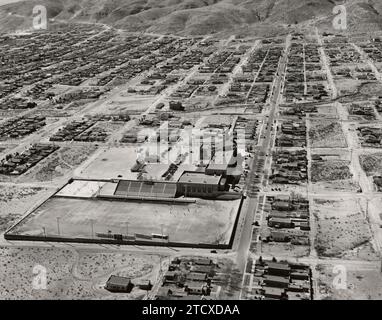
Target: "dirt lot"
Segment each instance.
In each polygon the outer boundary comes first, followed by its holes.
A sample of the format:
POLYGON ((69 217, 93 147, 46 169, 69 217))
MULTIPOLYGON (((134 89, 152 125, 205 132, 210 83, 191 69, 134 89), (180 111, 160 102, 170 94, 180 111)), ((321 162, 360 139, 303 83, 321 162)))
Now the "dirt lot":
POLYGON ((130 294, 116 293, 111 293, 102 288, 111 274, 129 277, 134 284, 139 284, 140 280, 148 279, 154 282, 157 277, 159 269, 159 256, 122 253, 91 253, 61 248, 9 248, 1 247, 0 252, 0 294, 3 299, 117 299, 142 299, 147 292, 135 287, 130 294), (33 281, 37 274, 35 267, 46 268, 47 289, 33 289, 33 281))
POLYGON ((312 185, 312 188, 313 192, 317 192, 319 193, 324 192, 337 191, 341 191, 350 192, 348 191, 356 192, 361 189, 358 183, 352 179, 348 179, 346 180, 340 180, 330 181, 318 182, 312 185))
MULTIPOLYGON (((261 248, 262 252, 263 252, 268 255, 272 256, 276 256, 281 258, 294 257, 298 258, 299 257, 304 257, 309 255, 310 251, 310 247, 305 245, 295 245, 287 243, 288 244, 278 243, 262 243, 261 248)), ((260 253, 256 253, 260 255, 262 254, 260 253)))
POLYGON ((116 94, 113 98, 111 102, 103 104, 96 108, 92 109, 91 113, 95 114, 100 113, 115 113, 113 114, 122 113, 128 112, 134 114, 140 113, 145 110, 157 100, 152 96, 134 95, 122 93, 120 94, 116 94))
POLYGON ((130 171, 136 162, 137 156, 137 149, 134 145, 130 147, 103 149, 96 154, 94 159, 89 159, 89 161, 85 162, 83 167, 76 170, 76 175, 84 178, 99 179, 108 179, 121 177, 125 179, 135 179, 137 174, 130 171))
POLYGON ((378 264, 374 265, 355 265, 345 266, 346 270, 346 289, 335 289, 333 283, 339 274, 334 268, 334 265, 317 265, 316 269, 320 275, 317 280, 319 291, 316 295, 319 299, 350 300, 382 300, 382 289, 381 285, 382 281, 382 275, 378 264))
POLYGON ((30 209, 37 203, 43 200, 53 193, 54 190, 50 190, 43 188, 30 188, 26 187, 6 186, 0 186, 0 232, 4 232, 8 228, 18 219, 30 209))
POLYGON ((352 175, 349 168, 350 162, 345 160, 329 160, 325 161, 313 161, 311 169, 311 181, 314 182, 327 181, 344 180, 351 179, 352 175))
POLYGON ((334 120, 311 120, 310 123, 309 137, 311 141, 311 148, 343 148, 347 146, 347 143, 341 127, 340 123, 334 120))
POLYGON ((8 144, 0 144, 0 158, 2 158, 6 156, 7 152, 7 150, 10 150, 16 147, 16 145, 8 144))
POLYGON ((350 152, 338 149, 320 149, 320 152, 316 154, 312 154, 311 168, 310 169, 312 186, 312 190, 316 192, 320 192, 332 190, 343 191, 350 191, 357 192, 359 189, 359 185, 356 179, 358 178, 351 162, 350 161, 350 152), (315 156, 320 156, 322 160, 314 159, 315 156))
POLYGON ((108 233, 109 229, 113 233, 132 235, 138 233, 150 236, 153 233, 170 235, 168 240, 178 242, 205 243, 215 244, 220 243, 228 243, 231 236, 240 200, 228 201, 217 201, 199 200, 195 203, 185 204, 130 202, 60 198, 52 198, 40 207, 12 232, 20 234, 35 235, 43 235, 43 227, 45 227, 47 235, 58 235, 57 218, 60 218, 60 231, 62 236, 88 238, 92 237, 91 228, 93 220, 94 233, 108 233))
POLYGON ((365 217, 365 203, 359 198, 345 198, 343 199, 330 200, 320 199, 314 199, 313 204, 313 213, 318 223, 315 243, 315 247, 319 256, 327 257, 350 258, 361 258, 367 260, 374 260, 379 257, 372 246, 371 248, 372 234, 369 225, 365 217))
POLYGON ((346 102, 351 102, 358 101, 367 100, 376 96, 382 95, 382 85, 378 82, 361 82, 357 80, 347 79, 341 79, 341 81, 335 81, 335 84, 338 90, 341 101, 346 102))

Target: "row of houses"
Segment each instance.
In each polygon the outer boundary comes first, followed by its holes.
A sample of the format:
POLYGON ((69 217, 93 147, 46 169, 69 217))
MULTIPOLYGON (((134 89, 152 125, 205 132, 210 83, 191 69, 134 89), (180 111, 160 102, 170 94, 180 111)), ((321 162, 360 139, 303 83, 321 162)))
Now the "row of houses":
MULTIPOLYGON (((189 51, 199 40, 195 38, 183 39, 178 39, 167 36, 158 38, 154 36, 144 35, 125 35, 116 39, 117 35, 112 29, 89 39, 85 35, 92 32, 88 30, 82 35, 82 28, 73 28, 70 39, 68 39, 69 32, 53 32, 38 36, 33 35, 23 38, 23 50, 19 47, 12 51, 12 57, 5 54, 4 61, 11 63, 1 66, 2 78, 7 85, 4 89, 8 90, 5 96, 26 85, 33 85, 26 93, 35 99, 46 99, 55 95, 54 92, 46 92, 57 84, 73 86, 78 86, 88 80, 96 81, 94 85, 103 86, 120 81, 125 81, 144 71, 148 70, 173 57, 173 64, 167 63, 161 66, 161 73, 166 74, 179 67, 184 68, 192 68, 193 55, 189 51), (35 46, 33 42, 38 45, 41 41, 45 45, 35 46), (51 46, 46 46, 46 43, 56 43, 51 46), (75 46, 76 42, 81 42, 81 46, 75 46), (13 61, 22 62, 21 64, 12 63, 13 61), (33 71, 30 67, 33 60, 33 71), (173 70, 168 70, 169 66, 173 70)), ((209 47, 194 50, 200 52, 199 57, 203 58, 209 47)), ((70 102, 79 97, 67 96, 64 101, 60 99, 59 103, 70 102)), ((170 77, 164 81, 170 83, 175 80, 170 77)), ((200 64, 200 59, 195 62, 200 64)), ((154 93, 158 93, 159 87, 154 93)))
POLYGON ((12 97, 14 98, 9 98, 5 99, 2 101, 0 101, 0 110, 17 110, 32 109, 37 107, 37 103, 32 101, 28 101, 27 99, 23 98, 18 98, 12 97))
MULTIPOLYGON (((341 43, 339 38, 334 38, 332 43, 326 43, 324 47, 325 52, 329 59, 331 67, 340 66, 346 64, 351 64, 356 65, 361 62, 361 56, 350 43, 345 42, 341 43)), ((346 39, 343 40, 346 41, 346 39)))
POLYGON ((93 69, 92 64, 99 60, 98 63, 102 64, 108 56, 107 53, 101 60, 97 56, 98 52, 108 49, 111 44, 101 42, 110 40, 114 35, 110 32, 104 34, 97 39, 99 41, 85 41, 90 30, 83 31, 81 27, 70 28, 70 32, 53 32, 41 34, 35 33, 18 38, 20 46, 13 47, 11 56, 7 52, 4 56, 5 63, 1 69, 1 72, 4 76, 3 81, 11 82, 17 79, 17 85, 19 88, 26 86, 51 80, 45 88, 40 87, 32 88, 29 93, 36 98, 42 93, 43 89, 47 89, 54 83, 63 83, 63 80, 70 76, 72 71, 83 68, 83 72, 87 72, 84 70, 93 69), (78 41, 84 41, 82 46, 72 46, 78 41), (59 59, 62 63, 56 63, 59 59), (89 68, 84 67, 89 64, 89 68), (77 59, 81 57, 84 59, 77 59))
POLYGON ((35 165, 58 149, 60 147, 53 145, 37 144, 32 146, 26 151, 19 153, 10 154, 0 161, 0 174, 11 175, 19 175, 24 173, 35 165))
POLYGON ((370 41, 357 44, 362 48, 362 49, 369 57, 372 60, 377 63, 381 63, 382 61, 382 46, 379 38, 375 38, 377 39, 373 39, 370 41))
POLYGON ((129 114, 127 113, 120 113, 116 114, 99 114, 85 115, 85 117, 91 121, 102 121, 121 122, 127 122, 131 120, 131 118, 129 114))
POLYGON ((274 300, 312 300, 313 296, 312 279, 312 273, 310 267, 303 264, 289 263, 285 261, 278 262, 274 257, 272 260, 265 260, 260 257, 255 263, 255 267, 253 273, 253 277, 252 294, 255 299, 274 300))
POLYGON ((224 102, 227 104, 243 104, 251 107, 260 112, 268 99, 270 92, 270 85, 276 73, 280 57, 282 52, 281 47, 273 45, 258 49, 251 53, 248 60, 241 67, 242 73, 234 77, 228 91, 224 97, 224 102))
POLYGON ((305 123, 303 122, 292 120, 287 120, 282 122, 281 126, 279 128, 278 133, 276 139, 276 145, 279 147, 306 147, 306 137, 307 129, 305 123))
POLYGON ((283 48, 284 47, 276 45, 278 46, 271 46, 268 51, 266 57, 258 74, 258 76, 256 80, 257 83, 269 83, 269 84, 273 83, 275 76, 276 76, 280 60, 283 54, 283 48))
POLYGON ((10 119, 5 121, 0 124, 0 139, 5 139, 9 138, 14 139, 26 136, 32 133, 37 131, 46 125, 46 118, 42 116, 37 115, 35 116, 22 116, 10 119))
POLYGON ((268 214, 266 218, 268 222, 268 226, 271 228, 280 229, 286 228, 288 229, 299 228, 299 230, 308 231, 310 230, 310 220, 309 205, 309 201, 300 197, 295 198, 293 197, 286 197, 280 196, 278 197, 268 197, 268 201, 270 202, 271 206, 271 210, 268 214))
POLYGON ((350 115, 362 116, 364 118, 368 120, 375 120, 376 118, 375 112, 373 107, 372 105, 364 104, 360 104, 354 103, 347 107, 350 115))
POLYGON ((266 219, 267 223, 267 229, 262 230, 261 241, 266 243, 270 242, 289 243, 296 245, 309 245, 310 218, 309 203, 307 199, 305 199, 298 195, 297 196, 293 195, 289 196, 279 195, 277 196, 268 196, 267 201, 270 205, 270 209, 267 213, 266 219))
POLYGON ((296 117, 302 117, 309 113, 317 113, 318 111, 317 105, 316 105, 294 104, 296 105, 281 105, 281 112, 283 115, 296 117))
POLYGON ((51 138, 50 136, 50 141, 60 142, 63 141, 71 141, 93 126, 96 122, 95 121, 87 120, 79 120, 77 121, 73 121, 65 126, 66 127, 60 128, 51 138))
POLYGON ((370 127, 366 126, 362 126, 357 128, 358 138, 359 136, 362 146, 367 147, 381 147, 382 145, 382 129, 380 128, 370 127))
POLYGON ((377 112, 381 115, 382 115, 382 99, 381 97, 375 101, 375 107, 377 112))
POLYGON ((373 179, 373 181, 375 185, 378 192, 382 192, 382 176, 374 176, 373 179))
POLYGON ((307 152, 304 150, 289 151, 285 150, 278 150, 273 153, 272 172, 270 179, 273 184, 292 184, 303 183, 307 181, 307 166, 308 162, 307 157, 307 152))
POLYGON ((203 298, 212 299, 218 299, 221 288, 218 284, 221 279, 216 274, 217 269, 219 268, 218 264, 214 263, 210 258, 193 258, 187 259, 181 258, 177 258, 172 260, 165 274, 164 272, 162 286, 157 292, 156 299, 160 300, 165 299, 165 300, 182 299, 199 299, 203 298))

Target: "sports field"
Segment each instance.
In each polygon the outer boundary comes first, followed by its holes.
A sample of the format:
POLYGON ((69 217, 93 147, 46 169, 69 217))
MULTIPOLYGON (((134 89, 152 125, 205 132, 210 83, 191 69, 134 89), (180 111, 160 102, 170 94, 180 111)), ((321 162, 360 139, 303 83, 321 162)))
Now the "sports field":
POLYGON ((46 202, 32 213, 21 223, 11 230, 11 234, 32 235, 60 236, 82 238, 91 238, 97 233, 113 233, 133 235, 137 233, 151 236, 152 233, 168 235, 171 242, 216 244, 228 244, 231 236, 239 205, 240 200, 228 201, 214 201, 198 200, 194 203, 188 203, 172 204, 156 202, 127 202, 103 200, 67 198, 61 197, 53 197, 46 202))

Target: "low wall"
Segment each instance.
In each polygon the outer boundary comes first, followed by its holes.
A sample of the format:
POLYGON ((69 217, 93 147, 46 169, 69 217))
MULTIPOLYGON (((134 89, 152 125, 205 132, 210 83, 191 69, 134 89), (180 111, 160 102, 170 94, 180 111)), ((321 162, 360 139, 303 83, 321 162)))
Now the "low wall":
POLYGON ((51 242, 74 243, 101 244, 128 245, 154 246, 167 247, 182 247, 191 248, 214 249, 231 249, 231 244, 216 244, 194 243, 185 243, 161 241, 150 241, 138 240, 132 241, 109 239, 97 239, 75 238, 54 237, 50 236, 32 236, 24 235, 10 234, 6 233, 3 237, 7 240, 22 241, 36 241, 51 242))
POLYGON ((179 203, 195 203, 196 201, 195 199, 177 198, 154 197, 147 197, 119 196, 108 196, 98 195, 94 200, 98 199, 114 201, 147 201, 158 202, 179 203))

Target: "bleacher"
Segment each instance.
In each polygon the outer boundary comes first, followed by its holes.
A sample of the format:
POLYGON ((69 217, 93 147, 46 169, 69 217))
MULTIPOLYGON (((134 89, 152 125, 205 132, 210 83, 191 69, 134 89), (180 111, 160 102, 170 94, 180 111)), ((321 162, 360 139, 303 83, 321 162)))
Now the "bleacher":
POLYGON ((115 196, 124 197, 144 197, 171 198, 175 197, 177 188, 176 183, 163 182, 143 181, 135 181, 121 180, 118 184, 114 194, 115 196))

